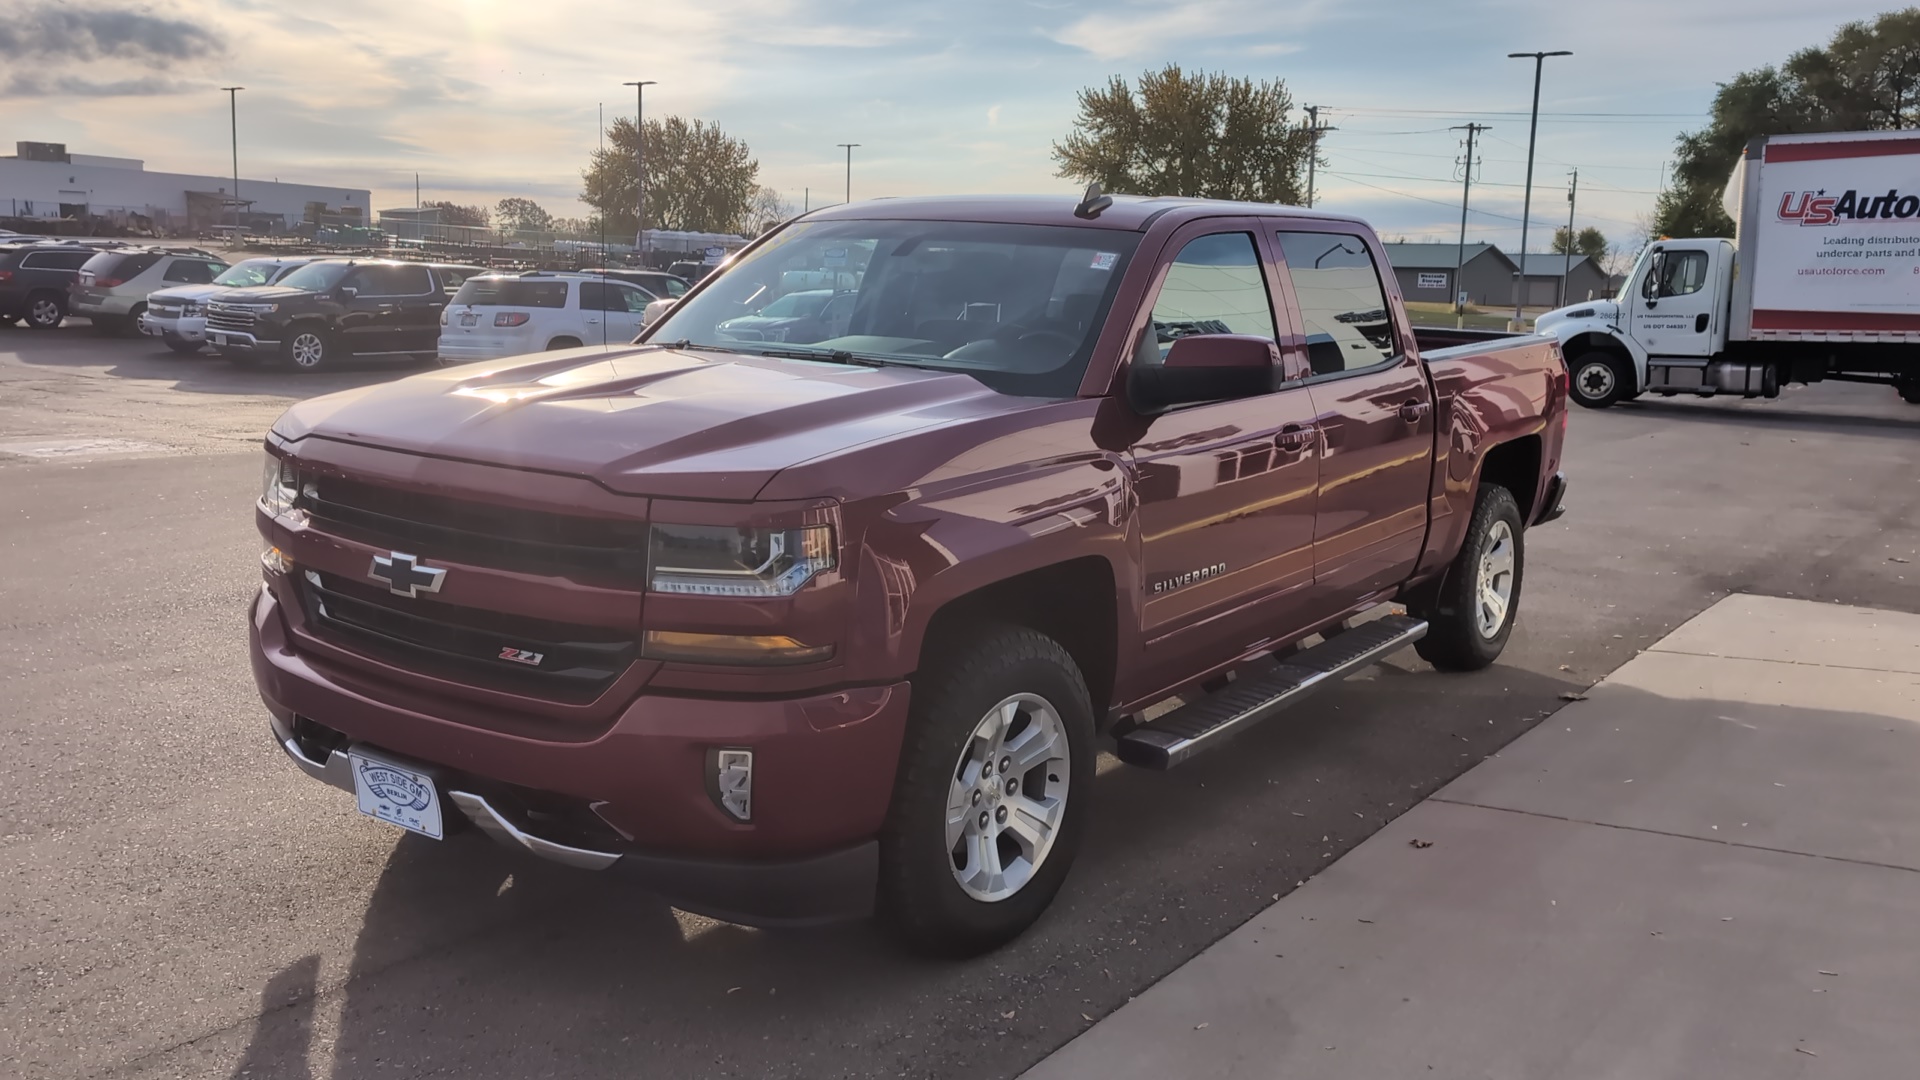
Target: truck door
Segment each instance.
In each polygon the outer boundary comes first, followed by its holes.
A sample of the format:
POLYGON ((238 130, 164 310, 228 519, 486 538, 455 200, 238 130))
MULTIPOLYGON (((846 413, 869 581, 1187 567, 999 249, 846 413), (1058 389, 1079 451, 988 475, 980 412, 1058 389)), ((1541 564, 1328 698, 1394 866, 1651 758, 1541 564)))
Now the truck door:
POLYGON ((1406 329, 1396 325, 1372 250, 1361 235, 1328 231, 1281 231, 1276 236, 1303 336, 1289 347, 1304 351, 1312 373, 1308 383, 1321 450, 1319 473, 1320 494, 1313 541, 1315 615, 1330 616, 1367 593, 1396 585, 1412 572, 1424 541, 1433 455, 1434 411, 1429 380, 1406 329))
POLYGON ((1717 261, 1726 259, 1725 247, 1717 242, 1704 243, 1664 242, 1653 249, 1629 299, 1629 332, 1652 357, 1707 358, 1715 352, 1714 341, 1725 333, 1718 325, 1727 308, 1719 290, 1712 286, 1722 277, 1717 261))
MULTIPOLYGON (((1132 447, 1144 566, 1144 684, 1165 685, 1161 675, 1229 661, 1260 642, 1296 628, 1275 621, 1283 600, 1311 586, 1313 526, 1318 472, 1312 401, 1298 378, 1269 394, 1175 407, 1152 417, 1132 447)), ((1251 221, 1231 219, 1196 223, 1171 237, 1146 325, 1139 327, 1131 365, 1158 365, 1178 337, 1207 334, 1244 334, 1284 341, 1275 315, 1272 262, 1251 221)))

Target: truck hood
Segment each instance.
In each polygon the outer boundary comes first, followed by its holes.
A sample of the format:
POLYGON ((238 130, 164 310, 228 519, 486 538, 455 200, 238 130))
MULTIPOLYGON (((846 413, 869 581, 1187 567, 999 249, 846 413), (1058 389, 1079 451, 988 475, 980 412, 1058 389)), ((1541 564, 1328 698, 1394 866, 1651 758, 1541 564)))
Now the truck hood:
POLYGON ((1574 323, 1585 325, 1596 323, 1607 325, 1615 322, 1619 314, 1619 304, 1609 299, 1592 301, 1556 309, 1540 316, 1535 321, 1534 326, 1537 333, 1552 335, 1561 324, 1574 323))
POLYGON ((175 286, 153 292, 148 295, 149 303, 158 302, 199 302, 230 292, 237 291, 230 287, 208 284, 175 286))
POLYGON ((242 303, 249 302, 274 301, 296 297, 305 297, 313 295, 309 290, 280 286, 262 285, 248 287, 218 290, 223 294, 217 298, 224 302, 242 303))
POLYGON ((622 494, 748 502, 782 469, 822 456, 990 411, 1004 412, 1030 400, 999 395, 969 376, 901 368, 876 369, 647 345, 608 352, 591 346, 430 373, 312 399, 292 406, 274 425, 275 434, 290 441, 318 438, 492 465, 585 477, 622 494))

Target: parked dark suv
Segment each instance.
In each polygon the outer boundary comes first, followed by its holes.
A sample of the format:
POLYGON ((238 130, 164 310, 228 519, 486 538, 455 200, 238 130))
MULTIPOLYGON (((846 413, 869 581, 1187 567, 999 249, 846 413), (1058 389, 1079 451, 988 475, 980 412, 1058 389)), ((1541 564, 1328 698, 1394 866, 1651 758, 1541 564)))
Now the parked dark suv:
POLYGON ((233 290, 208 304, 207 337, 217 350, 237 364, 248 365, 262 359, 277 359, 300 373, 321 370, 348 356, 411 356, 423 362, 435 361, 442 311, 459 283, 482 270, 475 267, 376 260, 326 260, 305 265, 273 285, 233 290))
POLYGON ((0 247, 0 324, 10 324, 22 318, 34 329, 53 329, 59 326, 68 313, 69 291, 81 267, 97 253, 95 249, 69 244, 24 244, 0 247))

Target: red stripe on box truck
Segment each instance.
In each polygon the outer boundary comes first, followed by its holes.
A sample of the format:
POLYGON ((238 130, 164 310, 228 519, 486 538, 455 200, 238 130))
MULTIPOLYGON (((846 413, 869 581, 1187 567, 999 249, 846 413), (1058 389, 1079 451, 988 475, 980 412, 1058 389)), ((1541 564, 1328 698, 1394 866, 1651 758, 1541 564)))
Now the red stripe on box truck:
POLYGON ((1911 138, 1805 143, 1769 143, 1765 148, 1764 161, 1771 162, 1828 160, 1920 154, 1920 138, 1911 138))

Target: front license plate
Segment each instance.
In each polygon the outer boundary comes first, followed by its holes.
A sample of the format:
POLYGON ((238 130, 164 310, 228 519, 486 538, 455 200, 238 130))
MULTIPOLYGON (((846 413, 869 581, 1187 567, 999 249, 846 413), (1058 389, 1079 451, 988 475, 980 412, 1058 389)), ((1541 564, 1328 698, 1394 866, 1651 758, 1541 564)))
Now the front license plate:
POLYGON ((463 327, 471 327, 476 325, 478 320, 477 315, 472 313, 460 314, 460 325, 463 327))
POLYGON ((443 838, 443 825, 440 805, 432 778, 425 774, 357 753, 349 753, 358 807, 361 813, 437 840, 443 838))
POLYGON ((226 335, 218 333, 212 333, 208 335, 216 346, 223 346, 229 343, 226 335))

